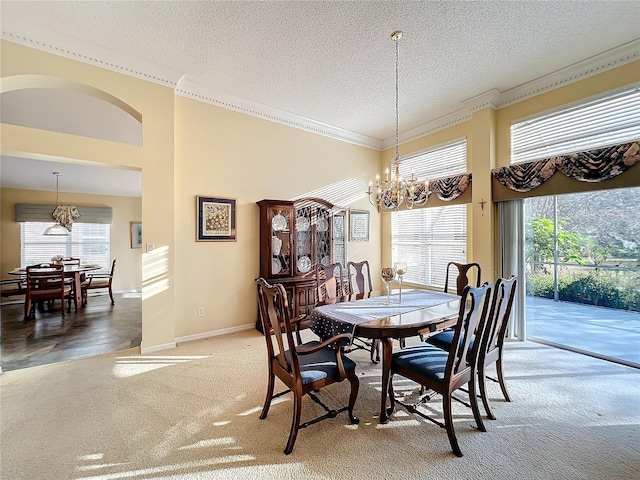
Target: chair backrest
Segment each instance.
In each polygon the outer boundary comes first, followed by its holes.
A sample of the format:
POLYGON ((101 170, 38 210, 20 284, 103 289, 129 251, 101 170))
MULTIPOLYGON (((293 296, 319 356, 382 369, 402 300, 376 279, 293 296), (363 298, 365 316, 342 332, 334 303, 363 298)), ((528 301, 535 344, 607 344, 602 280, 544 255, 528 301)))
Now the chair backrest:
POLYGON ((367 260, 356 262, 349 261, 347 264, 347 273, 348 277, 349 293, 364 293, 373 291, 369 264, 367 260))
POLYGON ((51 292, 57 290, 62 291, 64 288, 64 266, 57 264, 39 264, 26 267, 26 282, 28 294, 35 294, 46 291, 51 292))
POLYGON ((481 352, 487 354, 502 347, 516 291, 517 277, 513 275, 508 279, 499 278, 496 283, 494 289, 491 306, 484 332, 482 341, 481 352))
POLYGON ((81 262, 79 258, 67 257, 62 260, 63 265, 77 265, 79 266, 81 262))
POLYGON ((476 277, 476 287, 480 287, 481 277, 481 267, 477 262, 464 264, 455 262, 450 262, 447 264, 445 280, 444 291, 446 294, 449 289, 449 284, 450 266, 456 266, 458 273, 456 279, 456 292, 458 295, 462 295, 464 289, 469 283, 469 277, 468 275, 471 269, 477 268, 476 277))
POLYGON ((461 296, 459 313, 457 322, 455 326, 444 377, 455 382, 456 377, 460 377, 461 383, 465 383, 464 377, 469 375, 477 360, 480 342, 474 341, 476 328, 480 333, 484 327, 488 311, 491 286, 488 282, 481 287, 465 287, 461 296))
POLYGON ((288 303, 286 291, 282 284, 276 283, 271 285, 263 277, 257 278, 260 317, 267 346, 269 361, 276 361, 284 372, 289 372, 292 377, 299 376, 299 367, 293 335, 294 331, 290 320, 288 303))
POLYGON ((346 294, 344 286, 344 278, 342 266, 340 263, 335 263, 327 265, 319 263, 316 266, 317 297, 317 301, 320 302, 325 300, 342 296, 346 294))
POLYGON ((110 281, 112 280, 114 275, 117 258, 117 257, 113 259, 111 268, 110 273, 110 281))

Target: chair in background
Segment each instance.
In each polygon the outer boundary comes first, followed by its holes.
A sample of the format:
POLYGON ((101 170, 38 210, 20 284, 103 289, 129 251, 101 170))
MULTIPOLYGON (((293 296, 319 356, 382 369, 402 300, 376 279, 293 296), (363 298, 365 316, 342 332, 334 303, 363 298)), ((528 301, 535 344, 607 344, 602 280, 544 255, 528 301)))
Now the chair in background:
POLYGON ((72 293, 72 288, 69 284, 65 282, 64 269, 64 265, 47 264, 28 266, 26 272, 25 321, 35 315, 35 308, 36 304, 41 304, 45 301, 61 300, 61 311, 63 318, 65 314, 64 308, 65 299, 68 300, 67 312, 70 312, 72 293))
POLYGON ((79 266, 80 264, 81 263, 79 258, 67 257, 66 257, 62 259, 63 266, 64 265, 75 265, 79 266))
POLYGON ((486 431, 479 410, 476 392, 476 367, 480 342, 473 342, 475 330, 482 331, 486 320, 491 288, 487 282, 481 287, 477 288, 466 286, 462 293, 458 318, 454 330, 453 340, 449 351, 445 351, 435 346, 423 343, 396 352, 392 354, 389 388, 390 407, 387 413, 391 414, 395 405, 393 382, 394 375, 400 375, 413 381, 442 396, 444 423, 430 417, 417 409, 422 400, 412 406, 398 401, 408 410, 446 429, 453 452, 458 457, 462 456, 455 433, 453 421, 452 408, 453 393, 465 385, 469 385, 469 402, 479 431, 486 431))
POLYGON ((88 296, 88 291, 91 290, 103 289, 103 290, 107 289, 111 300, 111 305, 115 304, 113 293, 113 286, 112 286, 116 263, 117 258, 114 258, 112 262, 110 273, 98 273, 88 274, 85 281, 81 283, 82 295, 82 301, 83 305, 86 305, 88 296))
POLYGON ((345 289, 345 279, 341 263, 335 263, 326 265, 318 262, 315 269, 317 286, 317 302, 321 302, 326 300, 343 296, 348 294, 348 289, 345 289))
POLYGON ((450 267, 455 266, 458 271, 456 278, 456 294, 461 296, 464 289, 470 283, 469 273, 473 268, 477 268, 476 275, 476 287, 480 287, 481 277, 481 267, 477 262, 464 264, 455 262, 449 262, 447 265, 445 280, 444 291, 446 294, 449 290, 449 283, 450 267))
MULTIPOLYGON (((369 264, 367 260, 359 262, 348 261, 347 266, 347 271, 349 290, 351 294, 367 293, 373 290, 369 264)), ((366 345, 370 350, 371 360, 374 362, 380 362, 380 342, 377 338, 370 342, 356 337, 354 339, 366 345)))
POLYGON ((266 419, 272 400, 290 391, 293 395, 293 416, 289 436, 283 453, 288 454, 293 450, 298 430, 327 418, 333 418, 339 413, 347 410, 351 424, 357 424, 360 420, 352 414, 359 388, 359 380, 355 372, 355 363, 341 352, 340 344, 350 337, 345 333, 320 342, 312 341, 296 345, 293 340, 294 328, 290 320, 290 314, 285 288, 280 284, 269 285, 264 278, 257 278, 260 315, 267 347, 268 363, 268 379, 267 392, 260 419, 266 419), (330 409, 313 393, 324 387, 346 379, 351 383, 351 391, 348 406, 337 410, 330 409), (306 394, 327 411, 324 415, 300 425, 302 398, 306 394), (274 383, 277 376, 289 389, 274 395, 274 383))
POLYGON ((350 293, 365 293, 373 291, 369 264, 367 260, 359 262, 348 261, 347 266, 347 270, 349 289, 350 293))

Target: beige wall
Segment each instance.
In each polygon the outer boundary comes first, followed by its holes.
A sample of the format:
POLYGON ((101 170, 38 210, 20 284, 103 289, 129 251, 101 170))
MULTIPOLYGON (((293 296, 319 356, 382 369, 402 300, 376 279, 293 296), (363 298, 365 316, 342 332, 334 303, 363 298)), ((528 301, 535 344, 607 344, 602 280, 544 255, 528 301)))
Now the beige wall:
MULTIPOLYGON (((118 258, 114 279, 114 289, 118 291, 141 290, 141 261, 142 249, 132 249, 130 245, 130 221, 141 221, 141 198, 84 194, 64 193, 63 197, 66 203, 81 206, 108 206, 113 208, 113 222, 111 228, 111 258, 118 258)), ((20 231, 19 224, 15 222, 15 203, 24 203, 47 204, 52 201, 52 192, 46 191, 23 190, 4 188, 1 192, 1 203, 0 224, 1 230, 0 271, 3 277, 7 277, 7 272, 13 268, 20 265, 20 231)))
MULTIPOLYGON (((177 96, 171 89, 85 64, 2 41, 2 73, 3 77, 30 74, 48 75, 92 86, 117 97, 142 114, 143 146, 139 147, 2 124, 2 153, 38 158, 49 157, 142 169, 143 176, 142 216, 144 244, 154 243, 154 251, 142 254, 143 324, 142 348, 148 350, 171 344, 177 338, 192 337, 216 330, 253 325, 258 315, 254 280, 258 275, 258 206, 254 203, 264 198, 288 199, 310 195, 321 197, 346 208, 371 209, 364 195, 368 181, 378 170, 379 152, 177 96), (195 242, 196 195, 235 198, 238 202, 236 242, 195 242), (205 317, 197 317, 197 308, 205 307, 205 317)), ((370 242, 349 242, 348 255, 351 260, 369 259, 374 270, 380 269, 380 216, 372 209, 370 242)))
MULTIPOLYGON (((256 202, 262 199, 291 199, 303 196, 318 196, 342 207, 373 210, 364 196, 368 181, 377 171, 379 152, 339 141, 182 97, 176 97, 176 170, 175 175, 176 211, 185 213, 176 216, 176 267, 176 309, 181 315, 175 331, 177 337, 253 323, 258 319, 255 280, 259 273, 259 210, 256 202), (196 195, 237 199, 237 242, 195 242, 196 195), (205 307, 205 317, 197 317, 197 307, 205 307)), ((348 242, 348 256, 350 260, 370 259, 372 269, 379 270, 380 234, 379 215, 372 211, 370 242, 348 242)))

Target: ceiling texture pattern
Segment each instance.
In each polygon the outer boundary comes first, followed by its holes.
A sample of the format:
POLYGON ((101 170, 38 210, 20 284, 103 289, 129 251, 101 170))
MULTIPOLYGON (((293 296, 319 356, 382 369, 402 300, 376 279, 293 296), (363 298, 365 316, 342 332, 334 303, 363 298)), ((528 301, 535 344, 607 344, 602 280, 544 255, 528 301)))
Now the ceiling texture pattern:
POLYGON ((400 129, 403 142, 469 116, 476 102, 489 92, 497 107, 640 58, 640 1, 382 1, 298 1, 294 2, 144 1, 1 1, 0 16, 3 38, 175 87, 175 92, 377 149, 393 146, 395 130, 395 45, 389 38, 392 31, 399 29, 405 33, 400 42, 400 129))

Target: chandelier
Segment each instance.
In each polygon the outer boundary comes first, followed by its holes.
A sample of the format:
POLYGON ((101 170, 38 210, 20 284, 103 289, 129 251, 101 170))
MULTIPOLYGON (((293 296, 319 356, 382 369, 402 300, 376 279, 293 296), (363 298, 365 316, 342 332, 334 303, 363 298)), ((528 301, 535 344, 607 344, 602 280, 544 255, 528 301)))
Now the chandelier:
MULTIPOLYGON (((55 224, 49 227, 44 231, 43 235, 52 236, 68 236, 70 233, 68 229, 58 220, 57 220, 55 224)), ((59 172, 52 172, 56 177, 56 211, 59 207, 59 178, 62 174, 59 172)), ((53 215, 55 219, 55 211, 53 215)))
POLYGON ((384 177, 382 181, 380 175, 376 175, 375 182, 370 181, 367 193, 369 201, 374 206, 389 209, 398 209, 404 204, 409 210, 415 205, 425 204, 428 198, 428 181, 418 181, 412 169, 409 179, 405 180, 399 173, 399 76, 398 72, 399 60, 399 53, 398 40, 403 37, 403 32, 398 30, 393 32, 389 38, 396 43, 396 55, 395 78, 396 82, 395 95, 396 104, 395 111, 396 116, 395 135, 395 157, 391 163, 391 169, 385 169, 384 177))

